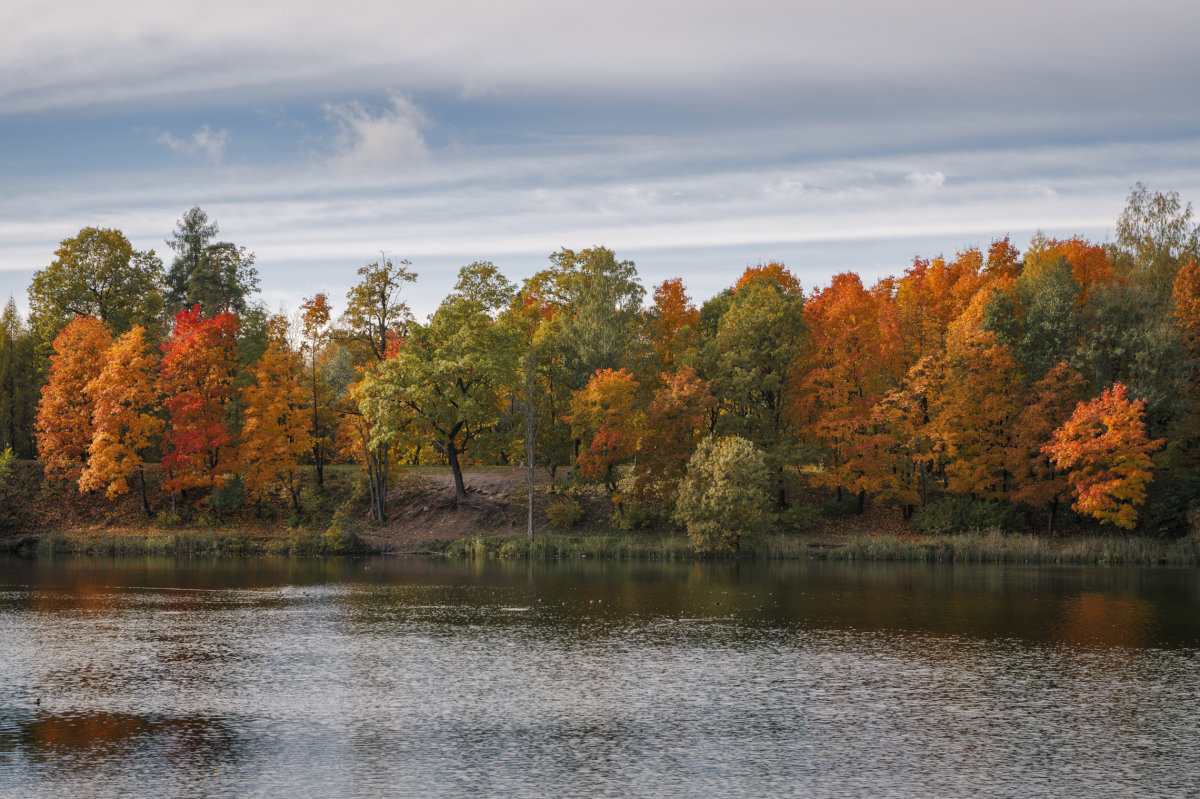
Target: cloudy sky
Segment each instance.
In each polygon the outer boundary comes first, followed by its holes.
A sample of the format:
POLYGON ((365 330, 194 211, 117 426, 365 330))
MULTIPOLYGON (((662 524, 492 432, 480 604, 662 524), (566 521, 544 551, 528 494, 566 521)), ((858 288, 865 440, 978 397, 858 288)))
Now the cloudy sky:
POLYGON ((267 304, 292 308, 317 290, 341 299, 359 267, 379 257, 409 258, 420 277, 410 302, 422 316, 448 291, 461 264, 489 259, 515 280, 544 267, 552 250, 604 245, 635 261, 646 286, 680 275, 700 301, 725 287, 748 264, 781 259, 811 287, 846 269, 871 278, 902 272, 916 255, 951 254, 1007 234, 1022 248, 1035 230, 1106 240, 1135 180, 1200 202, 1200 57, 1194 43, 1200 8, 1194 0, 1013 0, 786 2, 779 0, 615 0, 589 4, 549 0, 410 2, 213 0, 197 5, 131 0, 109 3, 6 0, 0 50, 0 289, 23 301, 31 273, 49 263, 58 242, 88 225, 121 228, 137 246, 170 258, 163 241, 184 211, 197 204, 221 225, 221 236, 255 251, 267 304))

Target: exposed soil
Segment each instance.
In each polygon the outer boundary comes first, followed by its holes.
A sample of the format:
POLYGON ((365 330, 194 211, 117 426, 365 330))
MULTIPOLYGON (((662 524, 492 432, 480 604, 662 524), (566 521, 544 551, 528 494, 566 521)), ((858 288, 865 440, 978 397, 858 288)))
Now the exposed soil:
MULTIPOLYGON (((463 475, 468 498, 456 502, 453 475, 449 469, 406 470, 391 488, 388 499, 390 519, 384 526, 366 528, 360 535, 372 547, 383 552, 416 552, 431 540, 452 540, 475 534, 498 536, 526 534, 527 502, 526 471, 518 467, 471 468, 463 475)), ((542 530, 550 482, 545 470, 538 470, 535 484, 535 525, 542 530)))

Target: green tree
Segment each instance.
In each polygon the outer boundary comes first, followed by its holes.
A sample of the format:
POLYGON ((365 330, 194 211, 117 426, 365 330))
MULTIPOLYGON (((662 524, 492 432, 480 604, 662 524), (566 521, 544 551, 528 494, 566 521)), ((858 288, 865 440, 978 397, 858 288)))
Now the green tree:
POLYGON ((36 458, 36 447, 34 435, 34 425, 44 372, 43 360, 39 358, 40 340, 36 332, 25 323, 18 311, 14 300, 10 298, 0 318, 0 444, 13 450, 18 458, 36 458))
POLYGON ((697 551, 737 550, 743 538, 765 531, 770 523, 770 508, 769 484, 764 456, 749 440, 736 436, 721 438, 709 437, 701 441, 690 460, 676 500, 675 520, 685 527, 697 551))
POLYGON ((404 284, 417 281, 417 274, 409 269, 411 262, 407 260, 396 262, 384 258, 358 269, 360 280, 347 294, 347 307, 342 320, 348 338, 363 347, 367 358, 379 362, 386 358, 389 342, 396 336, 403 336, 413 318, 407 304, 400 296, 404 284))
POLYGON ((74 237, 62 240, 50 266, 34 273, 29 292, 31 314, 35 325, 47 339, 52 339, 75 315, 97 317, 118 335, 136 324, 154 328, 162 310, 162 298, 163 265, 153 251, 136 251, 120 230, 86 227, 74 237))
POLYGON ((1083 324, 1079 299, 1083 288, 1074 280, 1072 266, 1063 258, 1059 258, 1050 266, 1035 273, 1029 269, 1017 279, 1017 288, 1025 309, 1025 323, 1021 338, 1016 347, 1016 353, 1028 380, 1037 380, 1055 364, 1073 355, 1081 337, 1083 324))
POLYGON ((786 504, 783 480, 784 467, 798 462, 797 442, 792 432, 786 411, 793 372, 805 344, 804 306, 803 297, 781 291, 772 281, 759 281, 739 290, 730 308, 721 316, 716 335, 706 345, 702 360, 703 376, 711 383, 713 394, 718 401, 717 433, 741 436, 753 442, 764 454, 779 505, 786 504))
POLYGON ((364 378, 364 399, 360 402, 364 415, 382 421, 372 433, 372 440, 385 441, 395 433, 396 419, 411 419, 415 429, 446 455, 453 472, 457 500, 466 499, 461 460, 473 441, 495 428, 515 380, 516 361, 520 353, 520 341, 511 327, 498 322, 488 311, 488 295, 476 291, 449 295, 425 325, 412 324, 407 340, 397 348, 395 357, 380 362, 377 372, 364 378))
POLYGON ((254 266, 254 255, 242 247, 226 242, 213 241, 220 230, 215 220, 210 221, 206 213, 198 207, 193 207, 182 216, 167 243, 177 254, 166 276, 168 310, 172 312, 200 305, 205 316, 212 317, 223 312, 244 313, 247 309, 249 295, 258 290, 258 274, 254 266))
POLYGON ((637 375, 635 346, 641 334, 641 305, 645 292, 638 278, 634 261, 617 259, 612 250, 603 246, 578 251, 563 249, 549 256, 554 268, 548 271, 547 298, 561 310, 554 317, 573 391, 582 388, 598 369, 631 368, 637 375))
POLYGON ((1183 204, 1177 192, 1152 192, 1139 181, 1129 195, 1126 207, 1117 221, 1115 242, 1110 249, 1110 258, 1118 273, 1135 282, 1148 286, 1158 297, 1169 297, 1178 268, 1190 258, 1200 258, 1200 226, 1193 221, 1193 209, 1191 203, 1183 204))

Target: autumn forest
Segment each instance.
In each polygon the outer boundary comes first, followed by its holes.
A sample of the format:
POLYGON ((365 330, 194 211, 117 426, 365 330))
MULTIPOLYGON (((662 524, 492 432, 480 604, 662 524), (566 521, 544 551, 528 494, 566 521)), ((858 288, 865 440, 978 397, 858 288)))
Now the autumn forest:
POLYGON ((408 464, 448 464, 460 498, 470 491, 468 465, 533 463, 556 481, 591 482, 610 499, 614 524, 626 529, 685 529, 700 549, 736 548, 741 535, 803 526, 824 508, 850 514, 881 507, 924 532, 991 528, 1051 533, 1067 520, 1154 535, 1182 535, 1200 497, 1200 230, 1180 196, 1137 185, 1106 243, 1038 235, 1022 253, 1005 238, 949 256, 918 258, 899 274, 867 285, 854 273, 836 274, 822 287, 806 287, 780 262, 749 266, 717 295, 700 302, 677 277, 646 290, 632 262, 603 247, 553 252, 548 267, 515 286, 487 261, 463 266, 454 289, 426 321, 415 320, 404 299, 420 265, 385 259, 360 267, 343 300, 316 294, 293 315, 272 314, 256 298, 258 275, 248 248, 219 240, 218 223, 197 207, 185 212, 168 239, 171 261, 135 248, 118 229, 85 228, 66 240, 30 284, 27 320, 11 300, 0 321, 0 440, 6 469, 16 459, 39 459, 45 478, 112 498, 133 491, 148 515, 274 503, 300 509, 303 492, 321 492, 329 464, 356 464, 362 469, 363 515, 384 523, 396 470, 408 464), (154 508, 145 489, 151 471, 171 504, 154 508))

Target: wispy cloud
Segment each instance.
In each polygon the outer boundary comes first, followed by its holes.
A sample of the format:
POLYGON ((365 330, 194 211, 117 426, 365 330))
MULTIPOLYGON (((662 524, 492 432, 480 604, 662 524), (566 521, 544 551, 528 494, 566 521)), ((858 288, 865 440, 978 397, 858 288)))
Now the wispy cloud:
POLYGON ((940 189, 945 185, 946 178, 943 172, 939 171, 927 172, 914 171, 905 176, 905 180, 912 186, 919 191, 924 191, 928 192, 940 189))
POLYGON ((325 105, 326 118, 335 125, 337 131, 334 142, 335 154, 332 161, 335 165, 355 171, 392 167, 424 159, 430 154, 422 131, 431 124, 428 118, 409 98, 394 94, 390 99, 390 107, 374 110, 357 101, 325 105))
POLYGON ((209 161, 214 164, 219 164, 222 160, 226 149, 232 138, 231 133, 225 129, 214 130, 206 124, 189 136, 182 138, 177 138, 168 132, 164 132, 156 138, 156 141, 174 152, 188 155, 201 154, 209 161))

